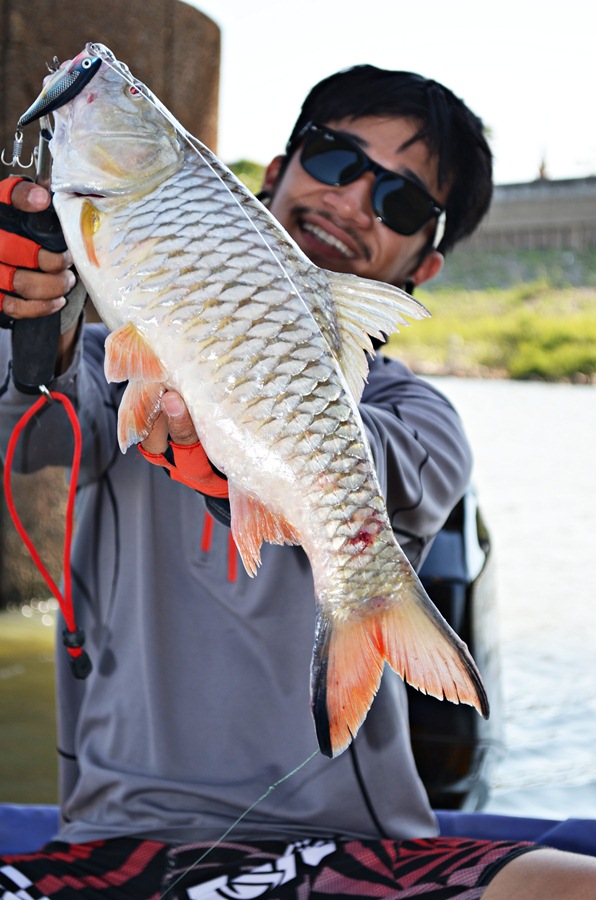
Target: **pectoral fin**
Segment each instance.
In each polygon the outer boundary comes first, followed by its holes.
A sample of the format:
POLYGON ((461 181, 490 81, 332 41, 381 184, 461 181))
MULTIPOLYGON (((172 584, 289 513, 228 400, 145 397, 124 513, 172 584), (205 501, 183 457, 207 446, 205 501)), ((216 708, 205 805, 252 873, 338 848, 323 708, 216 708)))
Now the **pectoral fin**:
POLYGON ((99 262, 97 258, 94 241, 94 236, 100 225, 100 213, 89 200, 85 200, 82 206, 80 221, 83 243, 90 263, 99 269, 99 262))
POLYGON ((166 380, 166 373, 162 364, 146 340, 134 324, 128 323, 110 334, 106 340, 104 369, 107 382, 135 381, 160 382, 166 380))
POLYGON ((164 391, 165 369, 145 338, 131 322, 110 334, 106 340, 104 369, 107 382, 129 381, 119 408, 118 421, 118 438, 121 451, 125 452, 128 447, 145 439, 160 411, 160 400, 164 391))
POLYGON ((143 441, 151 431, 152 426, 160 412, 160 401, 164 391, 164 387, 160 382, 143 383, 134 380, 128 384, 123 395, 118 414, 118 439, 120 448, 123 453, 133 444, 143 441))

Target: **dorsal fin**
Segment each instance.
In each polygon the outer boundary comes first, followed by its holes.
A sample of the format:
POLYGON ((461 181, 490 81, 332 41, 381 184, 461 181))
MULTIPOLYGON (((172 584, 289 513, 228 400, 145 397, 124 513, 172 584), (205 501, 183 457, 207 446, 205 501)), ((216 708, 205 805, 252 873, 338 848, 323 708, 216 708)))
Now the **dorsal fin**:
POLYGON ((421 319, 431 315, 424 306, 400 288, 384 283, 352 275, 328 272, 328 276, 334 300, 336 318, 340 336, 339 363, 355 400, 359 402, 369 368, 363 351, 375 355, 370 337, 380 338, 400 330, 398 326, 410 325, 406 318, 421 319))

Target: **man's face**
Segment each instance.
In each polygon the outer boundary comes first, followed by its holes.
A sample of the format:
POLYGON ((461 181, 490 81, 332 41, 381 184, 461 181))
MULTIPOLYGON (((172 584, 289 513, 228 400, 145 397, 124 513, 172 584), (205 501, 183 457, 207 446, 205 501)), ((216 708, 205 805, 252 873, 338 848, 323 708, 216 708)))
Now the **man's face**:
MULTIPOLYGON (((432 278, 441 268, 442 256, 433 250, 420 262, 420 253, 433 233, 435 219, 414 235, 404 236, 395 232, 378 219, 372 208, 371 193, 375 177, 372 172, 367 172, 349 184, 337 187, 323 184, 306 173, 300 164, 300 148, 293 154, 281 179, 276 183, 280 157, 274 161, 267 172, 264 187, 272 193, 271 211, 310 259, 318 266, 340 272, 345 272, 400 285, 410 278, 416 284, 432 278)), ((370 158, 385 168, 416 180, 438 203, 445 204, 448 192, 447 184, 439 188, 437 178, 437 159, 429 155, 426 145, 420 141, 404 147, 417 130, 417 124, 406 118, 368 116, 353 120, 347 118, 323 123, 330 128, 341 132, 358 143, 370 158)))

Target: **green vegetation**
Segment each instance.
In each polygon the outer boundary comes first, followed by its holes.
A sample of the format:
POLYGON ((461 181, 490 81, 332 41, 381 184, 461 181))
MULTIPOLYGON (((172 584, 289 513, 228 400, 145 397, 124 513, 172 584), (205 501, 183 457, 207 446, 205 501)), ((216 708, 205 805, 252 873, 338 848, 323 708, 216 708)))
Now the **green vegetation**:
POLYGON ((596 287, 555 287, 546 280, 507 288, 478 290, 442 287, 417 291, 416 295, 432 314, 432 319, 415 323, 391 338, 389 352, 404 360, 415 372, 434 373, 557 381, 596 382, 596 287))
POLYGON ((27 616, 18 611, 0 613, 0 726, 2 752, 0 756, 0 802, 33 803, 55 803, 57 799, 56 774, 56 745, 53 654, 53 627, 43 623, 44 615, 24 607, 27 616))
POLYGON ((237 177, 241 181, 256 195, 261 189, 265 168, 263 165, 243 159, 230 164, 229 167, 237 177))
POLYGON ((566 249, 493 251, 468 249, 464 244, 449 256, 444 270, 438 278, 416 291, 416 295, 429 309, 433 319, 415 323, 391 339, 389 351, 420 373, 447 373, 465 376, 596 382, 596 247, 578 251, 566 249))

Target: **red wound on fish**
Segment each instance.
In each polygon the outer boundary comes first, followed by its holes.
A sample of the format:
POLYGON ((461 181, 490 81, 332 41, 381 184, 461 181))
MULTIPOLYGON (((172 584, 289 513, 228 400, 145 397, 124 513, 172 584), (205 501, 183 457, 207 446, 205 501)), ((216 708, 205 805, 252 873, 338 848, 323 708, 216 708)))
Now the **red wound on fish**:
POLYGON ((349 545, 356 546, 360 545, 361 548, 364 549, 372 544, 375 540, 375 536, 370 532, 363 529, 354 537, 349 539, 348 542, 349 545))

